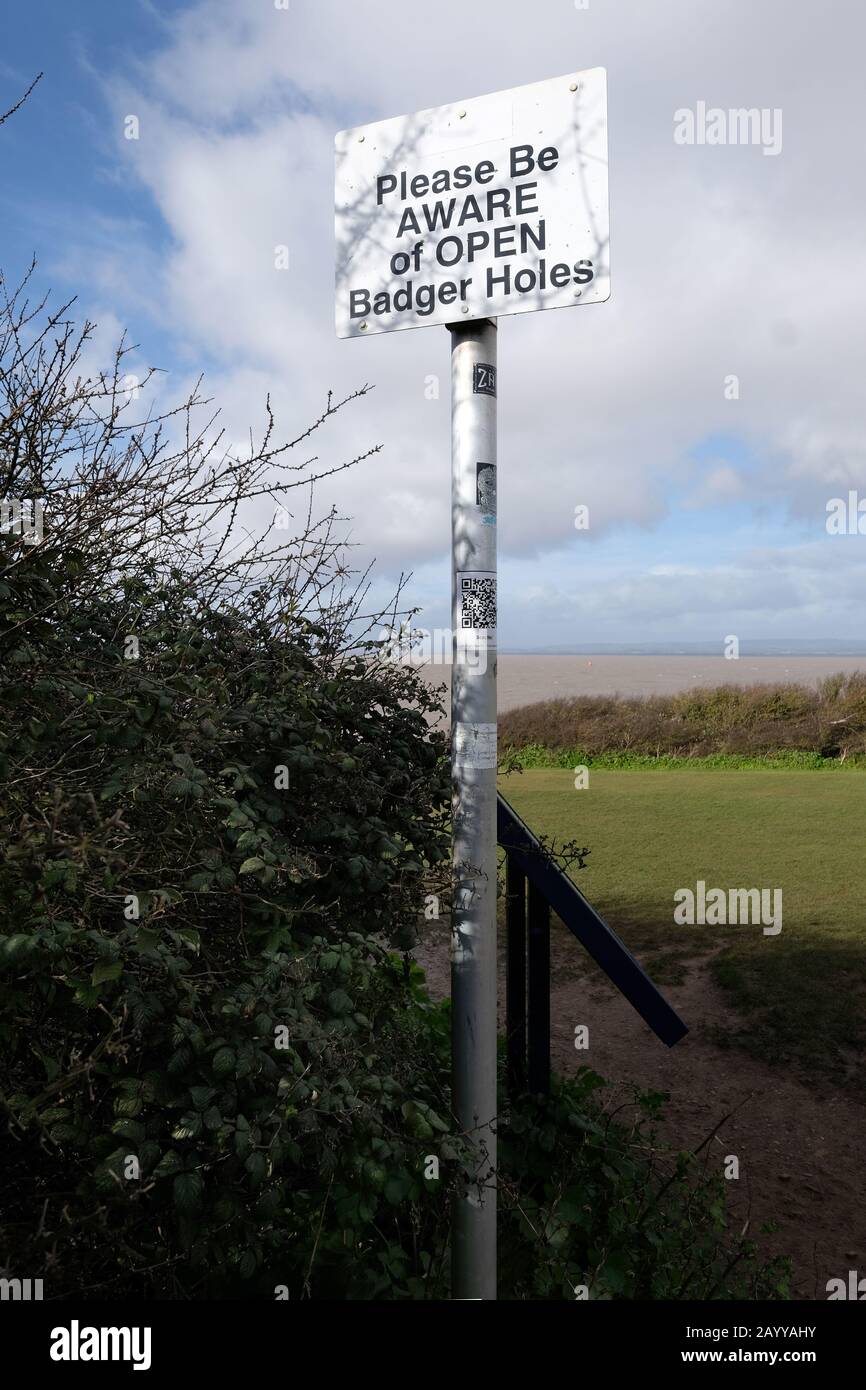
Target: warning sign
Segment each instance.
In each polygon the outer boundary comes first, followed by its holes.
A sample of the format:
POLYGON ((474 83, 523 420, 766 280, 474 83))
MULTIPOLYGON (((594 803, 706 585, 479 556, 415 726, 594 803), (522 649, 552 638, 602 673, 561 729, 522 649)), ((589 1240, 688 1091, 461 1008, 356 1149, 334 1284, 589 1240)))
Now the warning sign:
POLYGON ((598 68, 342 132, 336 138, 336 325, 338 337, 352 336, 601 301, 609 298, 606 72, 598 68))

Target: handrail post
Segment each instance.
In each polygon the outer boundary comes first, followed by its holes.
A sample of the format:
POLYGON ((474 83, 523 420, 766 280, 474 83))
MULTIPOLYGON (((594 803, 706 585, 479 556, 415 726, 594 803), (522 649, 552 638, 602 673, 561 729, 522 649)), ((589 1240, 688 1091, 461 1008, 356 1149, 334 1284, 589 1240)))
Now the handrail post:
POLYGON ((508 1093, 513 1097, 525 1088, 527 1035, 526 1028, 526 877, 512 853, 506 851, 506 1048, 508 1093))
MULTIPOLYGON (((497 794, 497 820, 499 841, 521 867, 528 880, 563 924, 580 942, 620 992, 666 1045, 671 1048, 690 1031, 624 944, 534 835, 503 796, 497 794)), ((549 956, 539 966, 545 978, 549 977, 549 956)), ((537 1007, 547 1008, 539 986, 537 1007)))
POLYGON ((528 1007, 529 1089, 532 1094, 548 1094, 550 1085, 550 909, 546 898, 530 879, 528 891, 528 1007))

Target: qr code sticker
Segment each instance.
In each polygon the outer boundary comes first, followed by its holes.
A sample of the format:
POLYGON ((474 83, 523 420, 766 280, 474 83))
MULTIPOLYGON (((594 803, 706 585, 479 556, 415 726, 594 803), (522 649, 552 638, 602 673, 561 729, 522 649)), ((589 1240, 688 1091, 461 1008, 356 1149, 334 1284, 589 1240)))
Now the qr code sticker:
POLYGON ((461 628, 466 629, 481 629, 494 630, 496 626, 496 575, 480 573, 474 574, 464 573, 459 576, 460 584, 460 608, 461 628))

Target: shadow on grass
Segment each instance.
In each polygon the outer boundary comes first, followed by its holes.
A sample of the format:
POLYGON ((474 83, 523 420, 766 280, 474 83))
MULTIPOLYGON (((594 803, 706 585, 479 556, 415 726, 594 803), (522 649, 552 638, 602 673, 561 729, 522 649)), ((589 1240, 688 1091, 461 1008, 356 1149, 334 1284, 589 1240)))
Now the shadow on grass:
POLYGON ((745 1023, 729 1028, 715 1026, 708 1031, 717 1044, 738 1047, 774 1065, 792 1066, 805 1073, 822 1076, 834 1083, 866 1093, 866 1070, 862 1064, 866 1050, 866 949, 850 942, 831 938, 817 945, 789 939, 781 951, 762 951, 754 944, 730 946, 712 961, 711 973, 716 983, 728 994, 745 1023))
MULTIPOLYGON (((608 920, 659 987, 684 985, 692 969, 702 968, 730 1008, 731 1024, 695 1017, 688 1022, 701 1036, 719 1046, 742 1050, 774 1066, 793 1068, 806 1081, 819 1078, 866 1095, 866 945, 830 936, 819 943, 802 941, 793 930, 776 938, 765 938, 758 927, 681 928, 690 934, 672 943, 670 921, 662 923, 647 917, 623 923, 618 914, 608 914, 608 920)), ((554 983, 585 981, 589 989, 614 992, 606 976, 576 944, 561 924, 553 918, 552 943, 552 973, 554 983)))

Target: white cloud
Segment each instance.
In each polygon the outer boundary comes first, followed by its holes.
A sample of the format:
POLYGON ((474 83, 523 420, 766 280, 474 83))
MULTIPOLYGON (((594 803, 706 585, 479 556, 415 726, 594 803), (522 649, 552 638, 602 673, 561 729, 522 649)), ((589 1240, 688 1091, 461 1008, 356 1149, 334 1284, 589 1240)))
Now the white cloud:
MULTIPOLYGON (((590 506, 592 545, 625 525, 650 533, 682 492, 694 517, 737 499, 762 515, 822 518, 827 495, 866 480, 862 425, 862 361, 866 359, 866 278, 862 263, 862 182, 858 179, 862 22, 854 9, 833 9, 827 23, 780 0, 737 0, 699 14, 689 1, 600 3, 583 12, 563 0, 528 9, 516 0, 440 0, 434 10, 375 0, 293 0, 288 12, 263 3, 206 0, 165 23, 166 47, 112 81, 114 110, 140 113, 141 141, 118 141, 117 160, 149 191, 171 237, 161 260, 148 263, 154 309, 191 360, 203 352, 220 365, 208 385, 223 405, 231 438, 259 419, 266 391, 290 432, 317 413, 328 387, 340 394, 368 380, 377 390, 329 428, 329 463, 383 441, 383 453, 322 491, 353 519, 353 533, 393 572, 433 561, 448 544, 448 337, 442 329, 395 334, 367 342, 336 342, 332 324, 332 145, 335 128, 555 74, 569 65, 609 67, 613 299, 578 313, 544 313, 500 321, 500 547, 513 557, 557 551, 564 590, 575 504, 590 506), (673 144, 673 112, 699 99, 726 107, 757 105, 784 109, 785 147, 772 161, 752 147, 684 147, 673 144), (702 471, 689 458, 697 440, 721 432, 744 437, 755 459, 749 470, 721 458, 702 471), (731 372, 740 378, 740 399, 726 400, 723 383, 731 372), (425 398, 428 375, 441 378, 441 400, 425 398), (277 245, 289 246, 289 270, 273 267, 277 245)), ((731 572, 634 574, 565 602, 674 623, 678 614, 713 611, 720 595, 746 613, 777 604, 780 617, 833 596, 836 558, 803 586, 789 569, 772 585, 744 560, 731 572)), ((103 284, 116 289, 121 278, 104 257, 103 284)))

